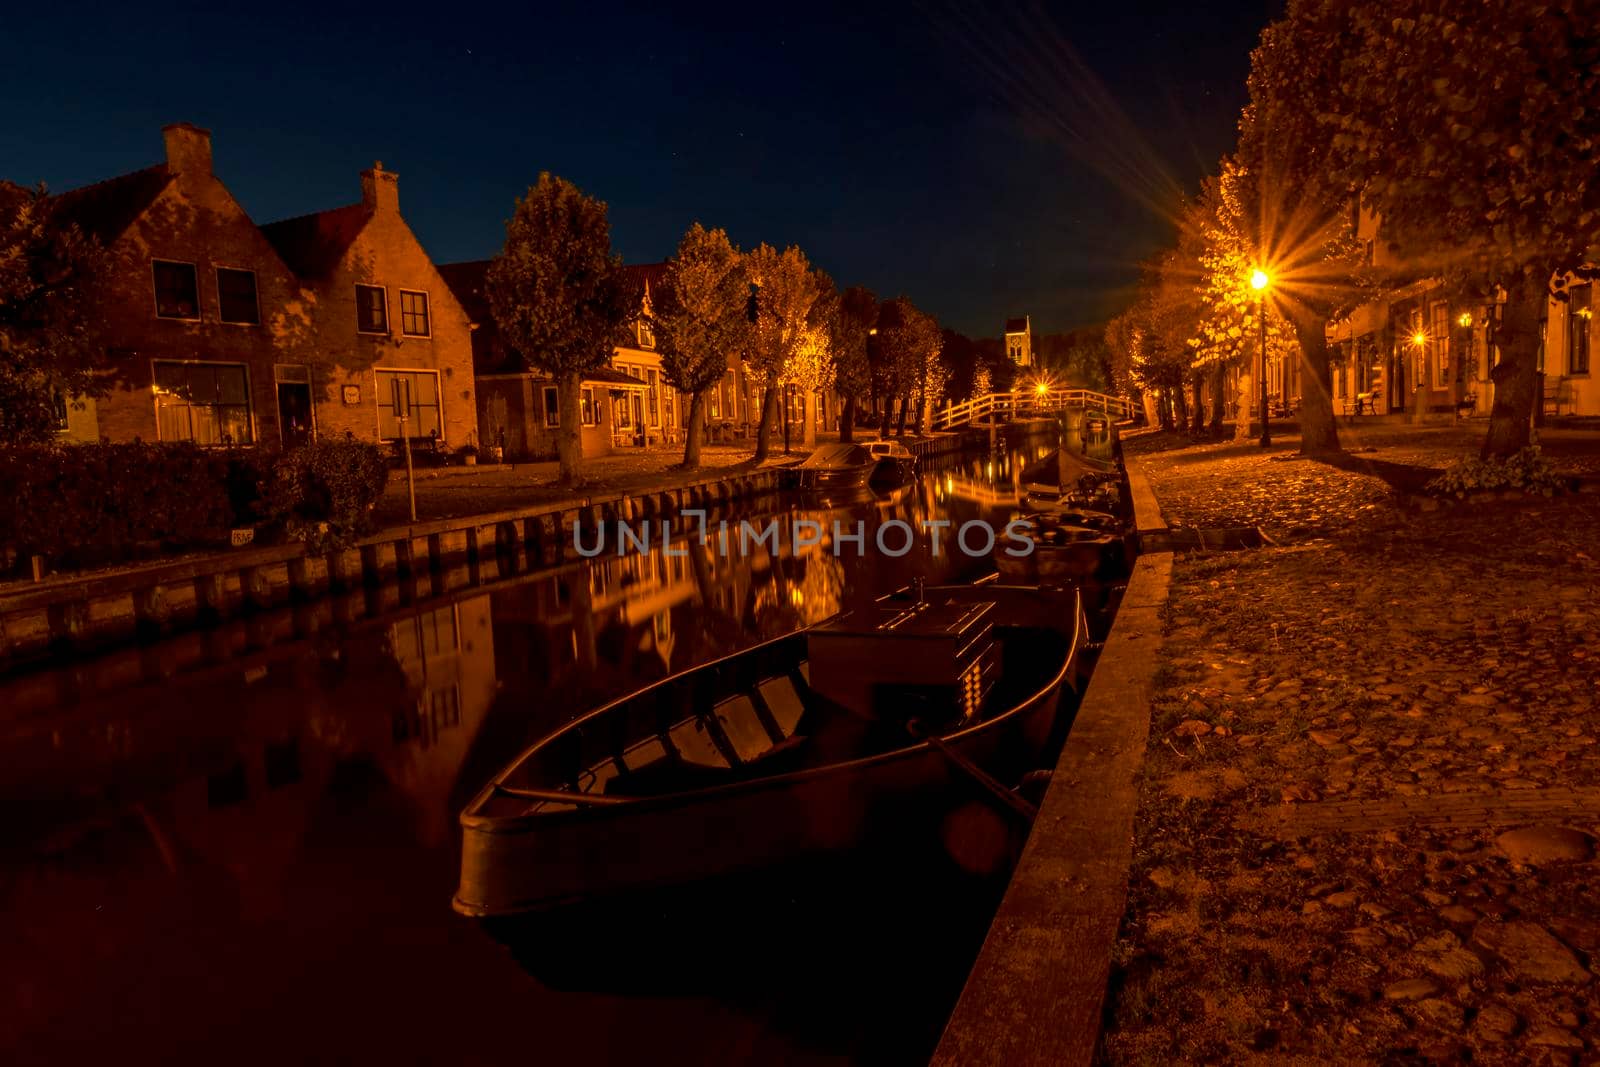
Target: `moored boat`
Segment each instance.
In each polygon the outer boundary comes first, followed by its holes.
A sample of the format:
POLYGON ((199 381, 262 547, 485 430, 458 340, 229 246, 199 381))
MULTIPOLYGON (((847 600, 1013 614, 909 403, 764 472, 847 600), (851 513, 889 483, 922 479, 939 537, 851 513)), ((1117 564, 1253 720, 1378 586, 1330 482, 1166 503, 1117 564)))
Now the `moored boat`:
POLYGON ((1072 682, 1084 640, 1076 597, 1055 625, 1015 625, 1006 614, 1008 596, 998 589, 993 600, 962 602, 933 590, 919 602, 883 602, 683 673, 590 712, 531 747, 483 789, 462 814, 463 854, 456 910, 482 919, 545 912, 572 903, 712 879, 858 846, 873 836, 938 821, 941 797, 972 778, 972 769, 1011 783, 1038 764, 1054 736, 1063 689, 1072 682))

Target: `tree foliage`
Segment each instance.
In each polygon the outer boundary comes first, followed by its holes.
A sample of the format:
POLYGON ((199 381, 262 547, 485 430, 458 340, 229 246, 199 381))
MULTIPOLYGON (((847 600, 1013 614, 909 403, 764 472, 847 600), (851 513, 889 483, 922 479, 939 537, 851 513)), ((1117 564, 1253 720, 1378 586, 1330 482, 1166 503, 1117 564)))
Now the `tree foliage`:
POLYGON ((512 217, 506 224, 506 243, 489 267, 486 284, 491 311, 501 335, 532 365, 556 377, 560 394, 558 444, 562 482, 569 484, 578 478, 581 376, 606 366, 638 309, 617 257, 611 251, 606 204, 585 194, 572 183, 545 172, 517 203, 512 217))
POLYGON ((43 188, 30 189, 0 180, 0 432, 10 443, 53 439, 57 429, 57 403, 73 397, 104 395, 105 386, 95 373, 103 363, 103 350, 95 343, 88 326, 89 290, 105 261, 102 249, 62 216, 43 188))
POLYGON ((834 384, 844 402, 840 431, 842 440, 852 440, 855 413, 858 405, 871 398, 872 378, 869 356, 870 333, 876 326, 878 311, 878 297, 868 289, 856 285, 840 293, 832 320, 831 350, 834 369, 834 384))
POLYGON ((1600 183, 1593 180, 1594 159, 1600 147, 1600 34, 1595 33, 1593 5, 1579 0, 1543 0, 1486 4, 1473 0, 1294 0, 1281 30, 1292 61, 1309 62, 1334 34, 1346 40, 1335 75, 1320 81, 1313 133, 1327 147, 1326 169, 1334 182, 1356 190, 1381 219, 1381 237, 1401 259, 1423 264, 1454 289, 1507 295, 1496 338, 1503 357, 1493 372, 1496 398, 1484 455, 1510 456, 1526 445, 1536 389, 1539 320, 1552 273, 1578 265, 1600 237, 1600 183))
POLYGON ((755 458, 760 461, 768 454, 778 386, 789 372, 803 339, 812 327, 812 309, 820 295, 816 274, 802 251, 793 245, 780 252, 765 242, 745 255, 746 271, 754 288, 755 316, 750 325, 746 353, 747 377, 764 392, 755 458))
POLYGON ((661 292, 654 297, 650 315, 661 355, 665 383, 690 395, 690 414, 684 461, 686 467, 698 466, 704 418, 705 394, 724 378, 730 354, 743 351, 748 328, 747 309, 749 285, 740 253, 721 229, 707 230, 697 221, 685 232, 668 266, 661 292))

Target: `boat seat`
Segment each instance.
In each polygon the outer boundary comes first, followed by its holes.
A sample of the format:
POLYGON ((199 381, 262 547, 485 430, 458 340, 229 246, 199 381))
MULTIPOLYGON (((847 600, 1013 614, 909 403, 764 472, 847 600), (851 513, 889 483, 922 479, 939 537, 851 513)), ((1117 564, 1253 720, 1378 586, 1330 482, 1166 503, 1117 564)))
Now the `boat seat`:
POLYGON ((758 691, 784 738, 792 737, 805 712, 805 705, 791 678, 785 675, 764 680, 758 684, 758 691))
POLYGON ((747 762, 758 758, 773 746, 773 740, 762 724, 752 699, 747 694, 737 694, 714 705, 713 713, 723 732, 740 760, 747 762))

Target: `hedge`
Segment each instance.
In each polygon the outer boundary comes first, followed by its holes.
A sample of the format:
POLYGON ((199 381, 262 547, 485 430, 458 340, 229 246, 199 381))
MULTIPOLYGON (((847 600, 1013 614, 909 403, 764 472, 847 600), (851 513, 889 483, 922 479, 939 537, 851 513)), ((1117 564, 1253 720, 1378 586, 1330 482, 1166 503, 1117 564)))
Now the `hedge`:
POLYGON ((53 566, 69 568, 119 562, 161 552, 227 545, 232 528, 261 527, 267 536, 284 535, 333 543, 358 536, 369 528, 372 506, 381 494, 388 474, 377 446, 351 442, 318 442, 281 455, 257 449, 208 449, 185 443, 0 446, 0 548, 21 568, 32 555, 45 556, 53 566))

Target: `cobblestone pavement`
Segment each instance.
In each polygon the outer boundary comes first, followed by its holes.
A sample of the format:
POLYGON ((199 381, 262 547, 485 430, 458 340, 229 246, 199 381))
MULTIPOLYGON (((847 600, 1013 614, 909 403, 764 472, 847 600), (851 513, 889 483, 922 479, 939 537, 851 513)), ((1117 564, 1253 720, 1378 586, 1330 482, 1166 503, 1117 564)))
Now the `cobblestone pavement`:
MULTIPOLYGON (((1371 473, 1212 445, 1156 453, 1134 440, 1127 451, 1149 469, 1165 514, 1174 526, 1257 522, 1287 543, 1257 551, 1178 558, 1166 619, 1166 648, 1156 690, 1129 897, 1108 1013, 1105 1053, 1111 1062, 1320 1061, 1592 1062, 1600 1050, 1600 867, 1593 855, 1600 824, 1600 652, 1591 643, 1600 621, 1600 499, 1589 494, 1408 512, 1396 507, 1388 483, 1371 473)), ((1367 439, 1379 460, 1403 456, 1441 466, 1468 440, 1413 432, 1410 440, 1367 439)))

